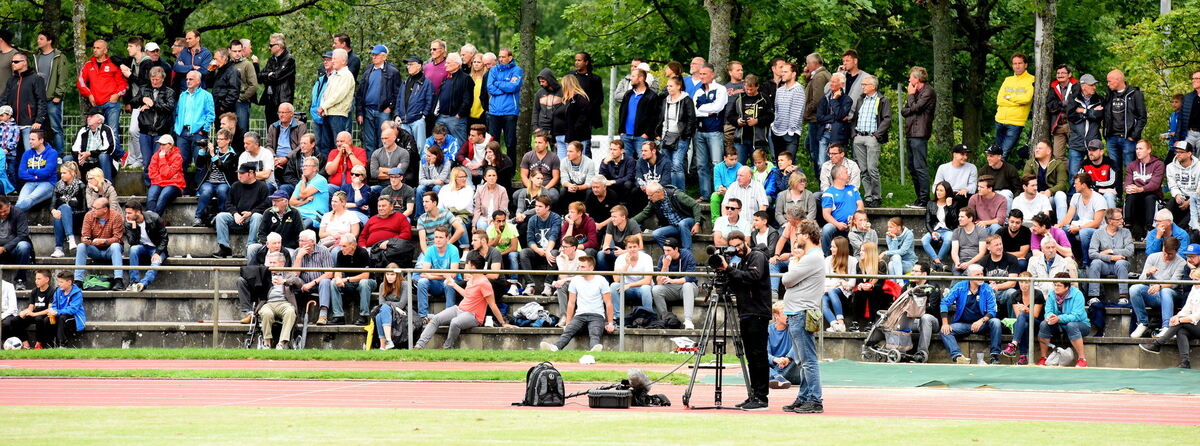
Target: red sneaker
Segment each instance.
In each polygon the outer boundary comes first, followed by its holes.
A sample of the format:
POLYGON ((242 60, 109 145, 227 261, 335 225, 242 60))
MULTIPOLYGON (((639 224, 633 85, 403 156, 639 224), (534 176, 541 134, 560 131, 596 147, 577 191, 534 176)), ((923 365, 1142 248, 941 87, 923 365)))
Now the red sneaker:
POLYGON ((1041 366, 1045 366, 1047 358, 1045 357, 1041 357, 1043 358, 1039 359, 1036 365, 1041 366))
POLYGON ((1076 367, 1087 367, 1088 363, 1086 359, 1085 359, 1080 358, 1077 362, 1075 366, 1076 367))
POLYGON ((34 348, 39 350, 44 348, 42 343, 40 342, 36 342, 34 348))

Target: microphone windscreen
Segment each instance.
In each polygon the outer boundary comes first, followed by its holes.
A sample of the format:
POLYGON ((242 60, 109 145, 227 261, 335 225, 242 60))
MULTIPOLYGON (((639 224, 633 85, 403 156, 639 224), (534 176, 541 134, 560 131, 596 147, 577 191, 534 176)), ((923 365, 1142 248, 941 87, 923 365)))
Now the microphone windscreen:
POLYGON ((630 369, 628 373, 628 377, 631 387, 636 390, 649 390, 651 383, 651 381, 645 373, 638 369, 630 369))

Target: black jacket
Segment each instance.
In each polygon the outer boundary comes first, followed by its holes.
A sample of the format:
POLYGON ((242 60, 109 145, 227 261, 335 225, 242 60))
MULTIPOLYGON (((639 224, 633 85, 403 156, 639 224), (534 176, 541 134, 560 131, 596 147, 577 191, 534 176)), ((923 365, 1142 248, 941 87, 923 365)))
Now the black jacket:
POLYGON ((138 120, 140 132, 144 134, 155 135, 172 134, 175 119, 176 95, 164 80, 163 86, 157 89, 146 87, 141 89, 139 95, 135 98, 132 106, 138 108, 144 105, 143 98, 150 98, 154 105, 140 113, 138 120))
POLYGON ((10 207, 9 217, 5 220, 0 220, 0 225, 4 225, 8 227, 9 238, 5 239, 0 239, 0 246, 5 247, 5 253, 12 253, 16 248, 18 243, 24 241, 31 242, 26 214, 14 206, 10 207))
MULTIPOLYGON (((657 107, 662 103, 657 94, 646 86, 646 91, 638 102, 636 114, 634 118, 634 132, 631 136, 647 135, 652 139, 656 137, 657 126, 660 115, 657 107)), ((617 134, 626 134, 626 120, 628 116, 628 107, 626 106, 634 95, 634 90, 630 89, 624 96, 622 100, 617 123, 618 129, 617 134)))
POLYGON ((565 104, 556 111, 554 122, 554 135, 565 135, 567 141, 590 141, 592 128, 589 117, 592 109, 592 102, 581 95, 575 95, 572 99, 565 99, 565 104))
POLYGON ((214 71, 209 74, 210 78, 205 84, 211 86, 210 91, 213 97, 216 115, 219 117, 222 113, 234 111, 241 92, 240 88, 241 84, 240 74, 233 63, 230 62, 214 71))
POLYGON ((1141 139, 1142 132, 1147 122, 1147 113, 1142 92, 1137 87, 1127 86, 1123 93, 1111 92, 1106 99, 1104 114, 1105 137, 1116 137, 1131 138, 1135 141, 1141 139), (1124 101, 1125 105, 1124 112, 1124 126, 1120 127, 1115 126, 1113 116, 1116 111, 1114 105, 1115 101, 1124 101))
MULTIPOLYGON (((394 110, 394 103, 403 81, 397 68, 389 62, 385 62, 381 70, 380 82, 382 83, 378 93, 382 96, 378 100, 377 111, 382 111, 389 108, 394 110)), ((357 114, 361 116, 365 115, 365 106, 366 102, 365 97, 367 90, 370 74, 374 69, 374 65, 370 65, 361 75, 358 81, 355 96, 355 105, 357 114)))
POLYGON ((294 99, 296 68, 294 59, 286 49, 278 56, 271 56, 268 60, 265 67, 258 73, 258 80, 263 89, 261 100, 262 105, 276 105, 287 102, 292 103, 294 99))
POLYGON ((693 99, 685 94, 678 102, 678 107, 668 104, 669 96, 665 94, 661 96, 661 103, 658 108, 659 112, 659 117, 656 126, 655 135, 660 136, 664 136, 666 131, 665 128, 667 113, 673 113, 676 109, 680 113, 678 120, 682 123, 683 127, 679 139, 689 140, 693 137, 696 130, 696 123, 695 108, 693 99))
POLYGON ((225 211, 232 213, 250 212, 253 213, 262 213, 270 206, 269 193, 269 187, 264 181, 258 181, 248 185, 237 181, 232 183, 229 193, 225 211))
MULTIPOLYGON (((926 203, 927 211, 925 216, 927 233, 932 233, 934 228, 937 224, 937 212, 938 208, 936 200, 931 199, 926 203)), ((947 206, 944 206, 945 210, 945 215, 946 225, 949 230, 955 230, 958 226, 958 219, 957 217, 959 209, 955 206, 953 199, 950 199, 947 206)))
POLYGON ((591 128, 599 128, 603 125, 600 108, 604 101, 604 90, 601 78, 595 74, 591 72, 585 74, 574 71, 570 74, 575 76, 579 82, 580 86, 586 94, 592 106, 588 111, 588 116, 591 128))
MULTIPOLYGON (((165 224, 160 216, 153 211, 145 210, 143 213, 143 223, 146 228, 147 234, 154 246, 155 252, 161 256, 166 257, 169 237, 165 224)), ((134 229, 131 222, 125 221, 124 240, 126 247, 128 247, 142 244, 141 237, 141 231, 134 229)))
POLYGON ((725 114, 727 124, 735 127, 734 136, 734 142, 757 148, 767 147, 770 137, 769 127, 774 118, 774 103, 761 93, 756 96, 750 97, 745 93, 740 93, 731 98, 728 103, 725 114), (756 126, 738 126, 739 119, 749 119, 754 117, 758 120, 756 126))
POLYGON ((470 110, 473 104, 474 81, 469 74, 461 69, 445 78, 435 101, 435 108, 438 116, 446 116, 466 118, 470 115, 470 110))
POLYGON ((735 295, 737 309, 741 317, 750 316, 770 317, 772 301, 767 256, 762 250, 753 249, 736 265, 727 270, 730 279, 728 287, 735 295))
POLYGON ((12 106, 13 110, 13 118, 19 126, 26 126, 46 122, 47 112, 46 86, 44 80, 30 67, 23 73, 12 73, 12 77, 8 80, 4 95, 0 100, 0 104, 12 106))
MULTIPOLYGON (((289 184, 294 185, 298 183, 301 176, 304 158, 299 149, 295 149, 288 154, 286 163, 281 172, 280 184, 289 184)), ((327 161, 325 156, 321 155, 320 150, 314 150, 313 156, 317 157, 319 161, 319 166, 325 166, 327 161)))
MULTIPOLYGON (((238 156, 231 148, 229 152, 219 155, 214 162, 212 154, 206 152, 204 155, 197 155, 195 161, 198 172, 203 172, 200 177, 200 181, 206 181, 212 169, 219 169, 224 175, 226 179, 226 183, 231 185, 238 182, 236 173, 238 156)), ((218 150, 215 148, 211 148, 207 150, 218 150)))
POLYGON ((263 214, 263 219, 256 239, 257 243, 265 244, 268 235, 273 232, 282 235, 282 243, 284 247, 294 249, 298 247, 298 238, 299 234, 304 228, 301 215, 298 209, 288 206, 287 210, 281 214, 277 213, 273 207, 267 209, 263 214))

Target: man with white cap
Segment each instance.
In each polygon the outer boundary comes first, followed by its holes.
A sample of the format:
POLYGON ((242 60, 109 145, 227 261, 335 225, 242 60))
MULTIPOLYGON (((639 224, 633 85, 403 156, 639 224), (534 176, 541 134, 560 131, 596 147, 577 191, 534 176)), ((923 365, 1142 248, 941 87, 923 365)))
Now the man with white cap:
POLYGON ((395 100, 402 82, 398 69, 388 61, 388 49, 385 45, 376 44, 371 51, 371 65, 359 76, 355 98, 355 104, 358 124, 362 125, 362 143, 368 153, 373 153, 380 145, 381 123, 391 119, 395 100))

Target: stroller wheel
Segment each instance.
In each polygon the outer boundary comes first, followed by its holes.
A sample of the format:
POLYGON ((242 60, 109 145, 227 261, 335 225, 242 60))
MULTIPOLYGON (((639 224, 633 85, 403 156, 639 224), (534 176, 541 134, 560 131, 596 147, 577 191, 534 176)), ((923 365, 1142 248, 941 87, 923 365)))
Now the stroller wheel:
POLYGON ((925 363, 927 360, 927 353, 922 351, 920 351, 913 355, 913 360, 918 363, 925 363))
POLYGON ((887 362, 892 363, 898 363, 901 358, 901 352, 895 349, 889 349, 886 355, 887 362))

